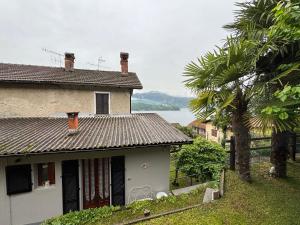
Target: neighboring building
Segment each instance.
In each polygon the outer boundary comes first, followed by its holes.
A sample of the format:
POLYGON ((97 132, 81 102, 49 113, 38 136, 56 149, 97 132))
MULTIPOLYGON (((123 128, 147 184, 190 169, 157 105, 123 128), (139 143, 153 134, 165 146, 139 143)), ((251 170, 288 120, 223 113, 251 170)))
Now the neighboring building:
POLYGON ((10 225, 32 224, 38 223, 47 218, 60 215, 71 210, 77 210, 106 205, 122 205, 127 204, 135 200, 147 197, 155 198, 156 192, 169 192, 169 161, 171 145, 190 143, 190 139, 156 114, 131 114, 130 105, 132 90, 142 86, 136 74, 128 72, 128 54, 121 54, 122 72, 110 72, 74 69, 74 54, 66 54, 65 61, 65 68, 57 68, 9 64, 0 64, 0 163, 0 225, 10 225), (69 112, 67 118, 65 112, 69 112))
MULTIPOLYGON (((193 131, 196 135, 200 135, 204 137, 208 140, 214 141, 220 143, 221 143, 224 137, 222 130, 213 125, 212 121, 208 120, 202 122, 199 120, 194 120, 187 126, 190 127, 191 127, 193 131)), ((231 129, 228 129, 226 133, 226 137, 229 138, 233 135, 231 129)))
POLYGON ((206 137, 206 124, 198 120, 196 120, 192 121, 189 125, 188 123, 188 127, 192 128, 193 132, 197 135, 202 135, 200 136, 206 137))
MULTIPOLYGON (((74 54, 66 54, 65 60, 66 64, 66 68, 61 68, 29 65, 7 64, 0 63, 0 117, 30 117, 34 116, 41 117, 54 116, 61 112, 81 112, 81 114, 92 113, 102 114, 103 113, 116 113, 125 114, 131 112, 131 96, 133 89, 142 89, 142 86, 136 74, 128 71, 128 64, 123 72, 74 69, 74 54)), ((126 63, 128 55, 124 55, 124 62, 126 63)))

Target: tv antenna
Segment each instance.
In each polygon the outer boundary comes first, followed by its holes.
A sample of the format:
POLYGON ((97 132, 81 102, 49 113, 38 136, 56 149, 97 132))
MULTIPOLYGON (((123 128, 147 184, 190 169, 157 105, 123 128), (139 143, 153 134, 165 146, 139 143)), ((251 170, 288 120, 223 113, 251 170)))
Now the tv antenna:
POLYGON ((43 50, 44 52, 49 54, 50 55, 50 59, 53 64, 56 65, 58 64, 61 68, 62 66, 62 59, 64 56, 63 54, 56 52, 52 50, 50 50, 46 48, 42 48, 42 52, 43 50))
POLYGON ((97 67, 97 70, 100 70, 100 64, 105 62, 105 61, 102 57, 101 55, 99 58, 98 56, 98 59, 97 64, 92 63, 88 62, 86 63, 89 65, 97 67))

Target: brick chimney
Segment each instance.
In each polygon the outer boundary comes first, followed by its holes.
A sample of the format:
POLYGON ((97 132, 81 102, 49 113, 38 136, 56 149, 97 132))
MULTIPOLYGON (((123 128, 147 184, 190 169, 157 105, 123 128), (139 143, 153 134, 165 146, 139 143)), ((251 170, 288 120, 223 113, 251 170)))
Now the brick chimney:
POLYGON ((120 54, 121 62, 120 60, 121 68, 121 72, 122 74, 127 75, 128 73, 128 62, 129 54, 124 52, 121 52, 120 54))
POLYGON ((65 53, 65 71, 74 71, 74 62, 75 58, 74 53, 65 53))
POLYGON ((67 113, 68 119, 68 126, 69 134, 74 134, 78 132, 78 114, 80 113, 76 112, 69 112, 67 113))

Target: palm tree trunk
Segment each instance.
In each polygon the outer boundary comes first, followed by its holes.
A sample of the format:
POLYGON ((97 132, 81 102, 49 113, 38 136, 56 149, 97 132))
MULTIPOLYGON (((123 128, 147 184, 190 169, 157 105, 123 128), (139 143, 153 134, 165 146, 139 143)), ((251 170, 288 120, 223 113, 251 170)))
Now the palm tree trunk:
POLYGON ((235 106, 236 108, 233 113, 232 122, 233 134, 234 132, 235 138, 235 149, 237 154, 237 158, 238 162, 237 163, 239 174, 241 179, 245 181, 251 181, 250 170, 250 136, 249 129, 245 124, 245 115, 247 112, 248 105, 248 101, 245 100, 245 97, 241 91, 242 90, 238 90, 236 102, 235 106))
POLYGON ((233 124, 233 130, 235 137, 235 147, 237 155, 237 159, 238 161, 237 163, 239 174, 242 180, 249 181, 251 180, 250 171, 250 143, 249 130, 244 124, 242 119, 242 115, 234 115, 233 117, 233 121, 232 126, 233 124))
POLYGON ((274 165, 275 169, 275 177, 281 178, 285 178, 287 175, 287 164, 288 144, 288 133, 286 132, 277 132, 273 131, 272 134, 272 142, 271 159, 271 163, 274 165))

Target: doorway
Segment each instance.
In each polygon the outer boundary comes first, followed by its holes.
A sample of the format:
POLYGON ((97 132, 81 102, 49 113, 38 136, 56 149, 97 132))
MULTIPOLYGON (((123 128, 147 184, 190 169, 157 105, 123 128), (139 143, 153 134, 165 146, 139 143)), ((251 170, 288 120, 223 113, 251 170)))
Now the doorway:
POLYGON ((66 161, 62 161, 62 177, 63 197, 63 214, 67 213, 71 211, 75 211, 79 210, 79 175, 78 173, 79 165, 77 160, 70 160, 66 161))
POLYGON ((109 158, 98 158, 96 159, 88 159, 82 160, 82 176, 83 198, 83 209, 99 207, 107 205, 110 205, 110 173, 109 158))
POLYGON ((118 156, 116 157, 112 157, 111 160, 111 169, 112 189, 112 205, 116 206, 117 205, 125 205, 125 160, 124 156, 118 156))

